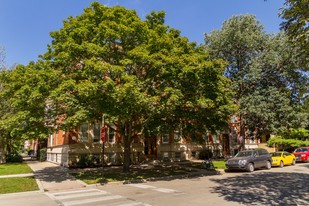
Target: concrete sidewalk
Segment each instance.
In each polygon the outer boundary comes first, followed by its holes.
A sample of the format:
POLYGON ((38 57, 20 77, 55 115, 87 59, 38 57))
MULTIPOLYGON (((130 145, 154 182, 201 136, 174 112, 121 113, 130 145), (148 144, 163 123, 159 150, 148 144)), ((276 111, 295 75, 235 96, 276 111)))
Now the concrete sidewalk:
POLYGON ((25 161, 28 165, 33 171, 39 187, 41 191, 52 191, 61 190, 74 189, 86 187, 88 185, 83 182, 75 178, 69 173, 69 169, 50 162, 30 161, 25 161))
POLYGON ((22 177, 32 177, 35 175, 32 173, 28 173, 24 174, 20 174, 6 175, 2 175, 1 174, 0 179, 3 178, 7 178, 22 177))

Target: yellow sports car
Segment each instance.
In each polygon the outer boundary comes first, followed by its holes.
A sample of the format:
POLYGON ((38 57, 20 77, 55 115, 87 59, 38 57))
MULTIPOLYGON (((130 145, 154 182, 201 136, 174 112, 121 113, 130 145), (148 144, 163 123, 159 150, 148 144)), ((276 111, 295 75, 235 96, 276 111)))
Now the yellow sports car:
POLYGON ((272 166, 278 166, 283 167, 285 165, 295 165, 296 161, 294 154, 288 152, 282 151, 278 151, 280 152, 276 152, 270 153, 272 158, 272 166))

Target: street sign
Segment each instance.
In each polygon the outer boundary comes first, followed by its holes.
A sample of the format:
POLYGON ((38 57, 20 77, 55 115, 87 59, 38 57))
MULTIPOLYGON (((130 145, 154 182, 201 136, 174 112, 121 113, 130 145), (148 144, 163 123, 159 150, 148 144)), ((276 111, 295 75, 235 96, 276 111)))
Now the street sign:
POLYGON ((102 142, 105 142, 106 136, 106 132, 104 127, 103 126, 101 130, 100 137, 102 142))

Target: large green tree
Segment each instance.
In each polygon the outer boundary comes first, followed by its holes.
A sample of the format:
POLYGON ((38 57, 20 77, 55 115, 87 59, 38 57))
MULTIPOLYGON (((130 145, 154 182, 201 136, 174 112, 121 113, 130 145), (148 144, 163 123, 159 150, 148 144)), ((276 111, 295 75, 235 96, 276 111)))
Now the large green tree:
POLYGON ((134 137, 148 132, 159 131, 158 127, 163 124, 169 125, 170 131, 182 124, 188 128, 193 125, 200 125, 199 129, 218 130, 227 125, 228 116, 234 108, 231 98, 231 92, 227 87, 230 81, 222 75, 225 67, 222 61, 207 61, 208 57, 203 50, 180 35, 180 31, 176 30, 164 25, 165 12, 153 12, 147 16, 146 20, 141 20, 135 12, 118 6, 110 8, 95 2, 80 15, 75 18, 71 17, 64 21, 63 28, 50 34, 53 39, 48 51, 43 57, 47 64, 62 73, 62 82, 50 97, 52 104, 52 110, 57 112, 63 127, 71 127, 76 126, 86 121, 101 120, 104 113, 104 118, 108 123, 116 125, 124 143, 124 171, 129 171, 131 144, 134 137))
MULTIPOLYGON (((205 35, 205 48, 212 58, 220 58, 229 63, 224 74, 232 80, 232 85, 231 87, 235 92, 234 100, 241 106, 241 99, 250 91, 246 81, 248 78, 249 69, 253 59, 260 55, 263 51, 265 47, 265 43, 269 37, 266 33, 263 26, 253 15, 237 15, 239 16, 234 16, 224 22, 220 30, 214 30, 210 33, 205 35)), ((240 116, 240 134, 244 139, 245 135, 246 125, 246 120, 245 116, 247 113, 244 108, 240 107, 239 117, 240 116)), ((245 145, 241 145, 242 148, 245 145)))
POLYGON ((297 51, 298 55, 298 59, 301 66, 300 69, 307 71, 309 70, 309 12, 309 0, 286 0, 285 5, 282 9, 280 15, 284 20, 281 24, 281 28, 286 32, 288 36, 290 41, 297 51))
POLYGON ((221 58, 228 62, 228 66, 226 70, 226 74, 232 81, 232 87, 236 94, 234 98, 238 103, 240 107, 241 127, 241 135, 245 138, 245 130, 248 129, 252 134, 255 130, 260 135, 267 133, 278 132, 294 127, 301 127, 306 121, 306 116, 300 110, 303 98, 308 88, 307 78, 300 72, 295 56, 295 51, 286 39, 285 35, 281 34, 273 36, 267 34, 263 27, 253 15, 241 15, 234 16, 225 22, 220 30, 216 30, 205 36, 205 47, 212 57, 217 58, 221 58))
POLYGON ((246 83, 249 89, 248 94, 244 95, 241 99, 242 108, 247 112, 246 116, 248 121, 248 125, 252 130, 277 133, 281 133, 287 129, 294 128, 305 127, 307 123, 307 114, 301 110, 303 105, 305 96, 308 90, 308 79, 303 73, 299 71, 297 61, 295 61, 297 54, 295 50, 290 44, 286 37, 282 32, 269 39, 266 43, 265 50, 259 56, 252 60, 252 64, 249 68, 246 83))

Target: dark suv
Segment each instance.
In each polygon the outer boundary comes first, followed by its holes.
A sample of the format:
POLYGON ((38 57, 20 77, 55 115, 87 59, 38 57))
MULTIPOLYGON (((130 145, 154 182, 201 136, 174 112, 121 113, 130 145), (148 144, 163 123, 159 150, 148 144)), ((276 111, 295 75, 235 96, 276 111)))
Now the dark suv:
POLYGON ((233 170, 245 170, 249 172, 253 172, 256 168, 263 168, 270 169, 271 167, 272 160, 270 155, 268 151, 264 149, 258 148, 254 149, 253 149, 241 151, 236 154, 235 157, 231 158, 232 159, 227 160, 226 165, 228 171, 233 170))

